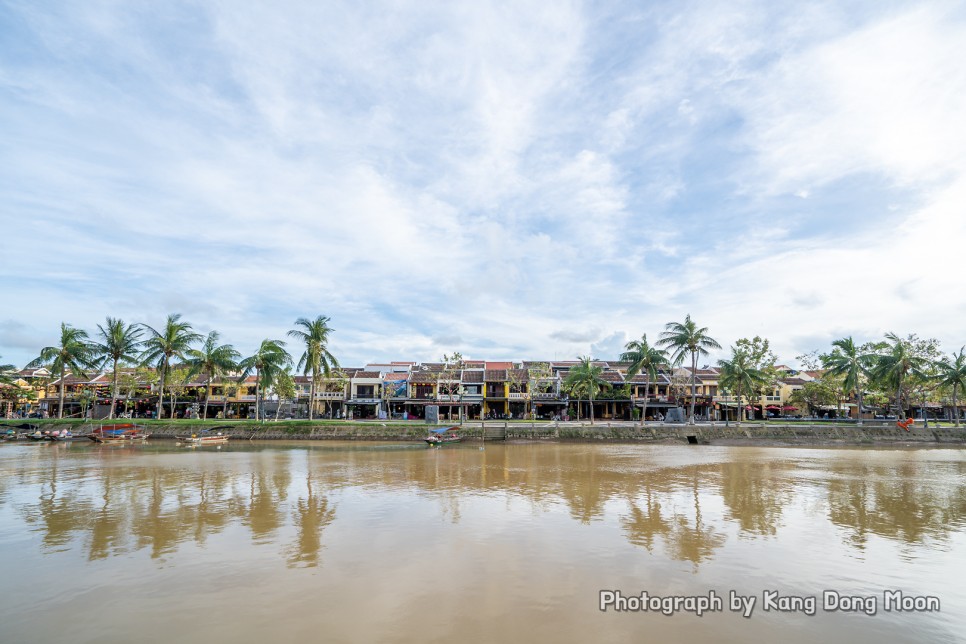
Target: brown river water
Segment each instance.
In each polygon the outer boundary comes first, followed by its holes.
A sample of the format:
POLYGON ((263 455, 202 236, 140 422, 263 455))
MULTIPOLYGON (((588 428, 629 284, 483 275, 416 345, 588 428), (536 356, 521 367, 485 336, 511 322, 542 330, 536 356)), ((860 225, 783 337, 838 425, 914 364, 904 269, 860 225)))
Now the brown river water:
POLYGON ((822 449, 602 444, 463 444, 434 449, 415 444, 234 442, 222 447, 186 448, 162 441, 122 447, 81 444, 4 444, 0 452, 0 642, 556 642, 966 642, 966 451, 957 449, 822 449), (698 598, 722 600, 696 616, 698 598), (826 590, 857 599, 835 605, 826 590), (750 612, 730 601, 756 600, 750 612))

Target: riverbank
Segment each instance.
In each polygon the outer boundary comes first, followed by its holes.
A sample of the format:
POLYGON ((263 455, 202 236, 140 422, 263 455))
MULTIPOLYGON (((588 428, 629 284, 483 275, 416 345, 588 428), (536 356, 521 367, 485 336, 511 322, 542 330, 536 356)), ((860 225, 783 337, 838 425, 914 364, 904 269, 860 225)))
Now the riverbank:
MULTIPOLYGON (((463 439, 471 441, 544 442, 609 442, 729 445, 861 445, 927 446, 966 444, 966 427, 936 426, 933 422, 928 429, 918 423, 905 430, 892 423, 843 424, 767 423, 734 424, 710 423, 693 425, 649 423, 642 428, 637 423, 621 422, 576 423, 530 422, 476 422, 462 425, 463 439)), ((421 423, 400 421, 375 422, 353 421, 296 421, 266 422, 246 421, 136 420, 137 424, 146 426, 153 439, 167 439, 209 431, 221 432, 237 440, 349 440, 372 441, 422 441, 426 436, 427 426, 421 423)), ((38 426, 42 431, 69 428, 75 433, 82 433, 92 424, 81 420, 28 419, 0 421, 0 430, 29 424, 38 426)))

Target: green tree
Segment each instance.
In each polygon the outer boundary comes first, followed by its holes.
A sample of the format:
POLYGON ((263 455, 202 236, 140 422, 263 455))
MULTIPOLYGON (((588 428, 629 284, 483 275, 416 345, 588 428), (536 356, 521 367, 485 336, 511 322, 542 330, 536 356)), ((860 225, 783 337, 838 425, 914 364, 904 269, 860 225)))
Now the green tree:
POLYGON ((65 379, 68 372, 84 375, 85 369, 94 368, 88 335, 85 331, 72 327, 66 323, 62 323, 59 345, 44 347, 41 351, 39 356, 30 363, 28 367, 48 366, 49 370, 59 375, 59 397, 58 418, 63 418, 63 411, 65 391, 65 379))
POLYGON ((276 409, 275 420, 278 421, 283 400, 290 400, 296 397, 296 389, 294 380, 288 368, 277 371, 272 387, 274 392, 278 398, 278 403, 276 409))
POLYGON ((628 342, 625 346, 625 352, 621 354, 620 361, 631 363, 627 372, 627 380, 629 381, 639 373, 645 374, 645 387, 644 404, 640 418, 640 424, 642 428, 645 422, 650 382, 657 379, 659 370, 668 366, 668 356, 666 351, 649 345, 646 334, 642 334, 641 339, 628 342))
POLYGON ((822 366, 833 376, 841 377, 845 394, 854 392, 857 398, 858 410, 858 424, 862 424, 863 390, 862 378, 867 375, 874 364, 875 355, 865 353, 854 342, 851 336, 846 338, 835 340, 832 344, 834 348, 832 352, 821 356, 822 366))
POLYGON ((331 370, 339 368, 339 363, 328 349, 329 335, 334 330, 328 326, 329 318, 325 316, 318 316, 314 321, 306 318, 299 318, 295 323, 298 328, 289 331, 288 336, 298 339, 305 345, 305 349, 295 369, 303 371, 303 375, 307 376, 311 375, 309 403, 309 420, 313 420, 316 401, 317 384, 321 377, 328 378, 331 374, 331 370))
POLYGON ((965 346, 957 352, 952 354, 951 358, 944 358, 937 363, 937 380, 940 385, 946 387, 952 387, 952 398, 954 422, 956 427, 960 426, 960 420, 957 402, 957 394, 959 389, 966 389, 966 354, 964 354, 965 346))
POLYGON ((104 326, 98 324, 98 332, 94 341, 91 346, 94 359, 100 360, 99 368, 103 369, 110 362, 112 369, 112 395, 109 418, 114 418, 115 409, 119 387, 119 365, 137 362, 142 330, 135 324, 125 324, 122 320, 108 317, 104 326))
POLYGON ((211 331, 204 340, 200 348, 187 351, 187 363, 190 368, 190 376, 202 373, 207 376, 205 402, 202 418, 207 418, 211 389, 217 377, 227 375, 237 368, 237 362, 241 355, 231 344, 220 345, 218 341, 221 335, 216 331, 211 331))
POLYGON ((291 357, 284 348, 285 341, 265 339, 254 354, 241 360, 238 366, 242 370, 238 379, 241 383, 250 375, 254 374, 256 378, 256 419, 260 419, 260 411, 261 407, 260 400, 261 391, 271 386, 280 371, 293 363, 291 357))
MULTIPOLYGON (((446 396, 448 401, 452 401, 453 397, 459 395, 462 389, 462 384, 461 380, 464 367, 464 358, 460 352, 455 351, 451 354, 444 354, 440 360, 443 364, 443 368, 438 377, 437 382, 437 392, 440 397, 446 396)), ((452 420, 452 405, 448 405, 447 414, 449 419, 452 420)), ((460 407, 460 420, 462 420, 462 407, 460 407)))
MULTIPOLYGON (((898 416, 903 417, 905 408, 902 403, 903 397, 903 387, 910 378, 915 378, 924 374, 928 361, 924 354, 928 349, 914 336, 904 339, 891 332, 885 335, 886 341, 882 346, 883 353, 878 356, 874 367, 871 372, 874 379, 882 385, 895 391, 895 397, 898 416)), ((910 398, 907 393, 906 400, 910 398)))
POLYGON ((710 349, 721 349, 720 344, 708 335, 708 329, 704 327, 699 328, 692 320, 688 313, 683 323, 672 322, 667 324, 657 345, 667 347, 673 351, 672 360, 675 364, 680 364, 686 355, 691 355, 691 395, 689 417, 689 424, 695 424, 694 413, 696 390, 696 375, 698 355, 708 355, 710 349))
MULTIPOLYGON (((185 359, 193 344, 201 339, 200 335, 194 332, 190 324, 181 320, 181 314, 172 314, 167 317, 164 327, 159 331, 145 324, 139 325, 147 332, 149 337, 142 343, 143 350, 140 360, 144 366, 153 366, 157 369, 159 382, 159 392, 157 408, 157 418, 161 418, 163 414, 163 399, 165 391, 167 374, 171 367, 172 358, 185 359)), ((174 410, 172 406, 170 417, 174 417, 174 410)))
POLYGON ((753 363, 753 358, 745 351, 736 347, 731 347, 731 359, 717 361, 720 369, 719 385, 734 392, 738 408, 736 423, 740 424, 742 413, 742 394, 758 391, 767 380, 767 375, 753 363))
POLYGON ((602 379, 603 368, 598 365, 594 365, 591 358, 586 356, 578 357, 579 363, 570 369, 564 384, 567 390, 578 398, 578 411, 580 398, 585 396, 589 399, 590 407, 590 422, 594 425, 594 413, 593 406, 595 397, 601 392, 609 388, 609 384, 602 379))
POLYGON ((16 367, 11 364, 5 364, 7 365, 0 364, 0 384, 10 385, 10 386, 14 385, 15 379, 16 367))

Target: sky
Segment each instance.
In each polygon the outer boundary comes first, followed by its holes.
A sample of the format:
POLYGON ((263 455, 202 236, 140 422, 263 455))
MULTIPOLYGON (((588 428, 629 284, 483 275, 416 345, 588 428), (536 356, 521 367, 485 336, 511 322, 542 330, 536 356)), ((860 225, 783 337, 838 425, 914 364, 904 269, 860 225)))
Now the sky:
POLYGON ((62 321, 92 332, 109 316, 159 327, 169 313, 179 313, 202 334, 214 329, 247 356, 265 338, 282 339, 298 317, 330 317, 331 350, 345 367, 390 360, 431 361, 455 350, 474 359, 615 359, 630 339, 657 339, 667 323, 690 316, 726 349, 740 337, 765 336, 783 363, 849 335, 862 342, 892 332, 938 338, 947 352, 966 344, 962 255, 966 248, 966 5, 960 2, 442 2, 149 2, 0 0, 0 361, 21 366, 57 341, 62 321))

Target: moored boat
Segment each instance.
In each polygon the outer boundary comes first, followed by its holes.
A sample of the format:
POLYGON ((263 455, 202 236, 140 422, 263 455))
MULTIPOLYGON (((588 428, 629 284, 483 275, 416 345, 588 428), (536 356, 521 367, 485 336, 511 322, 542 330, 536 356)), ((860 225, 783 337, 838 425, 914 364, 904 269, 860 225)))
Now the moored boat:
POLYGON ((201 445, 224 444, 228 442, 229 436, 219 432, 217 433, 203 433, 199 436, 194 434, 190 437, 186 436, 180 436, 176 437, 176 441, 180 444, 191 445, 201 445))
POLYGON ((130 423, 122 423, 124 424, 102 425, 86 436, 91 440, 98 443, 126 443, 143 441, 147 439, 149 435, 146 431, 144 427, 130 423))
POLYGON ((431 429, 429 435, 423 440, 430 446, 439 446, 445 444, 458 443, 463 439, 456 433, 460 428, 456 426, 440 428, 431 429))

